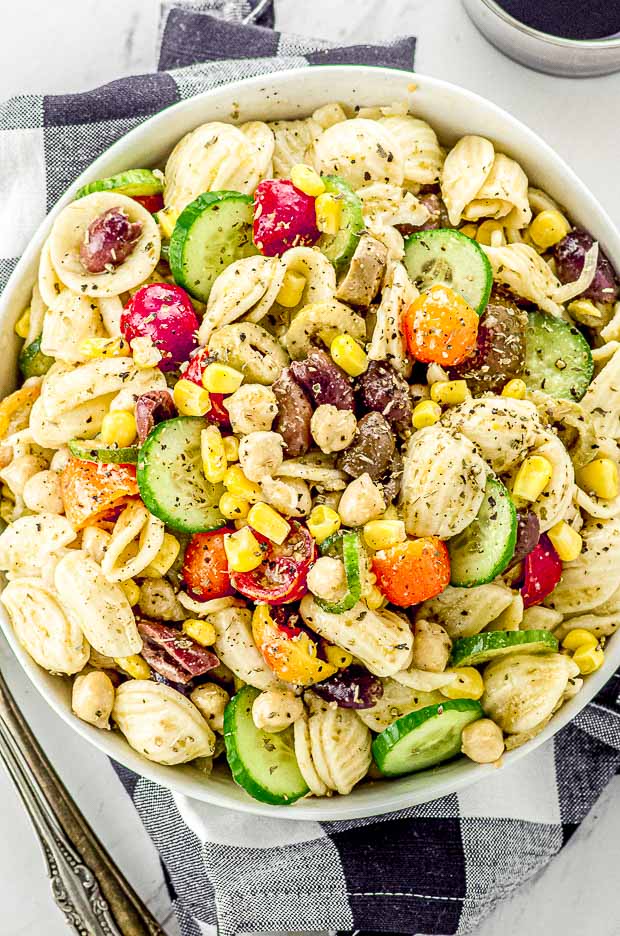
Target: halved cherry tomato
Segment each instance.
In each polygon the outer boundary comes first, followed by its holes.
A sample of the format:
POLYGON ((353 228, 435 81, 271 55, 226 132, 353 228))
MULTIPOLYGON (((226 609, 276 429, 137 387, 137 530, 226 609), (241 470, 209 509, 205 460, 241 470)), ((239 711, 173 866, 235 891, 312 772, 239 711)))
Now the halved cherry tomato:
POLYGON ((129 465, 97 463, 71 457, 61 473, 61 491, 67 519, 76 530, 95 523, 108 515, 110 511, 126 503, 139 494, 135 466, 129 465))
POLYGON ((562 563, 556 551, 548 537, 544 533, 535 547, 524 559, 524 583, 521 589, 524 608, 539 604, 553 591, 561 578, 562 570, 562 563))
POLYGON ((256 607, 252 620, 252 630, 255 643, 268 666, 281 680, 303 686, 311 686, 337 673, 336 667, 317 656, 317 645, 304 630, 290 637, 273 619, 268 606, 261 604, 256 607))
POLYGON ((140 287, 123 309, 120 326, 123 337, 129 342, 138 337, 149 337, 163 356, 158 366, 162 371, 173 370, 182 362, 186 360, 197 344, 196 335, 199 326, 199 322, 188 294, 180 287, 166 283, 150 283, 140 287))
MULTIPOLYGON (((180 368, 183 378, 202 386, 202 376, 206 367, 212 360, 206 347, 201 347, 192 353, 187 363, 180 368)), ((229 414, 223 405, 225 394, 215 393, 210 393, 211 407, 205 418, 210 422, 218 425, 223 428, 230 428, 229 414)))
POLYGON ((297 189, 289 179, 268 179, 259 183, 254 192, 254 212, 253 235, 254 243, 264 256, 278 256, 293 246, 313 245, 318 239, 320 234, 316 225, 315 198, 297 189))
POLYGON ((392 603, 401 607, 408 607, 434 597, 444 591, 450 581, 450 562, 448 550, 444 542, 436 537, 431 536, 409 540, 377 552, 372 559, 372 569, 377 578, 377 586, 385 597, 392 603))
POLYGON ((316 557, 316 548, 314 540, 305 526, 295 521, 290 521, 291 532, 282 545, 278 545, 269 541, 255 533, 256 537, 267 544, 267 552, 264 562, 251 572, 231 574, 231 583, 237 591, 254 601, 272 605, 278 605, 297 601, 305 594, 307 574, 316 557))
POLYGON ((162 193, 157 194, 141 196, 133 196, 133 199, 139 203, 148 211, 152 213, 156 213, 164 208, 164 203, 162 193))
POLYGON ((421 294, 411 305, 405 313, 403 319, 403 326, 409 351, 417 360, 427 363, 433 362, 446 366, 458 364, 473 354, 477 347, 478 315, 458 293, 446 286, 436 284, 421 294))
POLYGON ((182 576, 192 596, 201 602, 234 594, 229 577, 227 556, 224 547, 224 536, 235 531, 225 527, 214 531, 197 533, 192 536, 186 549, 183 563, 182 576))

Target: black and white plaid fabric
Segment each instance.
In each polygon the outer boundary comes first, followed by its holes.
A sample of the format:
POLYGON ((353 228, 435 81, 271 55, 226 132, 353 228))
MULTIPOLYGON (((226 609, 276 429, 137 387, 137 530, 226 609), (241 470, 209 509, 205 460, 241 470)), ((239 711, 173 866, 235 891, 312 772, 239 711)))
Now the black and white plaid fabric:
MULTIPOLYGON (((462 793, 384 817, 335 823, 266 820, 187 801, 119 767, 118 771, 162 857, 183 936, 199 936, 217 931, 223 936, 265 930, 325 930, 436 934, 469 933, 493 905, 543 867, 568 839, 620 766, 620 677, 617 673, 595 700, 567 728, 533 754, 462 793)), ((6 222, 0 226, 0 286, 4 285, 37 224, 73 179, 117 138, 154 113, 171 104, 234 79, 323 62, 367 63, 411 69, 416 43, 411 36, 387 45, 338 47, 273 32, 271 5, 262 13, 261 26, 240 26, 259 0, 198 0, 163 5, 158 73, 120 80, 85 94, 20 97, 0 106, 0 204, 6 222)))

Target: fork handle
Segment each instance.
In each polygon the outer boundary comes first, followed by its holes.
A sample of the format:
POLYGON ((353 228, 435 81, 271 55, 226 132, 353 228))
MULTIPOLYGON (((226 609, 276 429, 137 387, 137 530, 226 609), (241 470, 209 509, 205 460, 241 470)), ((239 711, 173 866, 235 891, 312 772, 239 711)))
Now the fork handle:
POLYGON ((67 922, 79 936, 166 936, 164 931, 114 863, 74 802, 29 728, 17 706, 4 679, 0 673, 0 754, 24 804, 40 841, 46 861, 54 899, 65 915, 67 922))

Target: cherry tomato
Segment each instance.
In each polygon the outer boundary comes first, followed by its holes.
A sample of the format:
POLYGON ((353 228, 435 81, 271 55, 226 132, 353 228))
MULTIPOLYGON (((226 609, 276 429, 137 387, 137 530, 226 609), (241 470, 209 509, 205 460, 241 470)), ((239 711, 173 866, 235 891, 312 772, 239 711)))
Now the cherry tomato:
POLYGON ((228 563, 224 546, 224 536, 235 531, 226 527, 213 531, 193 534, 186 549, 183 563, 182 576, 192 596, 200 601, 204 601, 232 595, 233 591, 228 570, 228 563))
POLYGON ((133 196, 133 199, 139 203, 148 211, 154 214, 163 209, 164 205, 163 197, 161 193, 157 194, 140 196, 133 196))
POLYGON ((304 686, 310 686, 337 673, 336 667, 318 657, 316 642, 303 630, 291 636, 287 635, 282 626, 277 624, 272 617, 270 608, 262 603, 255 608, 252 620, 252 631, 255 643, 266 663, 275 674, 284 681, 304 686))
POLYGON ((548 537, 543 534, 535 548, 524 558, 524 583, 521 590, 524 608, 539 604, 553 591, 561 578, 562 570, 562 562, 548 537))
POLYGON ((458 293, 446 286, 436 284, 421 294, 411 305, 405 313, 403 319, 403 326, 408 347, 410 354, 418 360, 427 363, 435 362, 443 366, 457 365, 473 354, 477 347, 478 315, 458 293))
POLYGON ((174 370, 179 364, 187 359, 197 343, 196 334, 199 324, 188 294, 178 286, 165 283, 154 283, 143 286, 137 291, 124 308, 121 318, 121 331, 125 339, 129 342, 137 337, 150 337, 163 356, 159 366, 162 371, 174 370))
POLYGON ((277 256, 293 246, 310 246, 316 242, 320 235, 316 223, 315 198, 304 193, 295 187, 291 180, 265 180, 258 185, 255 191, 255 208, 253 232, 254 241, 261 253, 267 256, 277 256))
POLYGON ((67 519, 76 530, 108 518, 109 512, 117 508, 124 507, 127 502, 139 494, 135 466, 131 465, 97 463, 71 457, 60 475, 61 491, 67 519))
POLYGON ((433 536, 410 539, 391 547, 378 551, 372 559, 372 569, 377 578, 377 587, 388 600, 399 607, 408 607, 434 597, 444 591, 450 581, 450 562, 448 550, 444 542, 433 536))
MULTIPOLYGON (((207 347, 202 347, 192 353, 187 363, 181 367, 182 377, 202 387, 202 376, 207 365, 211 360, 207 347)), ((229 411, 223 406, 224 394, 216 393, 210 393, 211 408, 205 417, 208 421, 226 429, 230 429, 229 411)))
POLYGON ((253 571, 245 573, 231 573, 231 582, 237 591, 254 601, 272 605, 278 605, 297 601, 305 594, 307 574, 316 557, 316 547, 313 539, 306 527, 295 521, 290 521, 291 532, 281 546, 255 536, 268 544, 266 557, 262 564, 253 571))

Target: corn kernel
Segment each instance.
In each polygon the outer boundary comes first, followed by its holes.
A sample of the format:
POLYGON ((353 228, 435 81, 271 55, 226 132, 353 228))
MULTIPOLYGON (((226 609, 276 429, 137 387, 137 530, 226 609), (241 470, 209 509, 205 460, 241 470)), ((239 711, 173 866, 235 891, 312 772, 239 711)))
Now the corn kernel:
POLYGON ((131 578, 120 583, 120 586, 126 597, 131 607, 136 606, 140 598, 140 588, 136 582, 131 578))
POLYGON ((250 526, 257 532, 261 534, 277 544, 282 544, 289 534, 290 527, 287 521, 272 507, 265 503, 256 503, 250 510, 247 518, 250 526))
POLYGON ((548 209, 541 212, 535 217, 529 226, 528 230, 532 239, 537 246, 543 249, 547 249, 556 244, 566 236, 571 229, 570 223, 560 212, 554 209, 548 209))
POLYGON ((587 318, 600 319, 602 318, 602 312, 596 307, 592 301, 581 299, 570 302, 568 306, 568 312, 575 318, 579 320, 585 317, 587 318))
POLYGON ((24 339, 28 337, 30 326, 30 307, 28 307, 17 321, 14 327, 15 334, 24 339))
POLYGON ((151 670, 148 664, 144 658, 137 654, 122 658, 114 658, 114 663, 133 679, 145 680, 150 679, 151 674, 151 670))
POLYGON ((222 482, 227 471, 228 467, 223 440, 219 429, 214 425, 210 425, 201 431, 201 455, 204 474, 207 480, 214 484, 222 482))
POLYGON ((190 416, 203 416, 211 409, 211 402, 208 392, 193 382, 182 378, 175 385, 173 391, 173 397, 175 405, 181 415, 190 416))
POLYGON ((165 533, 162 545, 154 558, 139 575, 150 578, 161 578, 170 570, 179 555, 180 549, 180 543, 171 533, 165 533))
POLYGON ((574 560, 580 555, 583 545, 582 536, 569 525, 566 521, 561 521, 547 531, 547 535, 562 562, 568 562, 574 560))
POLYGON ((204 647, 212 646, 218 637, 214 626, 209 620, 192 619, 188 619, 183 622, 182 629, 185 634, 199 644, 204 647))
POLYGON ((228 492, 253 504, 264 500, 264 496, 260 487, 258 484, 248 479, 239 465, 232 465, 227 469, 223 478, 223 482, 228 492))
POLYGON ((162 354, 153 342, 151 336, 139 336, 131 340, 130 345, 134 363, 138 369, 148 369, 157 366, 162 359, 162 354))
POLYGON ((170 239, 172 235, 179 214, 169 207, 157 212, 157 219, 162 235, 165 239, 170 239))
POLYGON ((224 546, 228 561, 229 570, 233 572, 248 572, 258 567, 263 560, 263 551, 260 544, 254 536, 248 525, 224 537, 224 546))
POLYGON ((330 350, 332 358, 337 365, 349 375, 355 377, 360 375, 366 371, 368 367, 368 358, 362 347, 348 334, 343 333, 338 335, 332 340, 330 350))
POLYGON ((112 337, 110 338, 88 338, 82 341, 79 347, 79 352, 81 356, 87 359, 127 357, 131 355, 130 344, 121 337, 112 337))
POLYGON ((228 492, 225 492, 220 499, 219 504, 219 510, 226 519, 237 520, 246 518, 250 509, 250 503, 244 499, 228 492))
POLYGON ((349 652, 331 644, 327 644, 324 648, 324 654, 327 662, 339 669, 344 669, 351 665, 353 658, 349 652))
POLYGON ((226 458, 228 463, 237 462, 239 459, 239 441, 236 436, 232 435, 223 437, 223 442, 226 458))
POLYGON ((136 421, 133 413, 126 410, 120 410, 106 413, 102 421, 101 432, 101 441, 107 446, 127 447, 133 443, 137 434, 136 421))
POLYGON ((365 542, 371 549, 375 550, 386 549, 397 544, 405 541, 406 537, 405 526, 403 520, 393 519, 377 519, 366 523, 363 528, 363 534, 365 542))
POLYGON ((377 610, 383 606, 386 602, 385 596, 383 594, 376 585, 372 585, 363 596, 365 603, 370 610, 377 610))
POLYGON ((579 668, 581 675, 587 675, 592 673, 599 669, 605 662, 605 654, 601 647, 580 647, 574 653, 572 658, 579 668))
POLYGON ((441 688, 440 693, 450 699, 480 699, 484 692, 484 683, 481 675, 479 671, 473 667, 460 667, 445 671, 454 673, 458 676, 453 682, 441 688))
POLYGON ((412 424, 415 429, 421 429, 436 424, 441 417, 442 411, 438 403, 432 400, 422 400, 414 407, 412 418, 412 424))
POLYGON ((476 239, 477 227, 475 224, 469 223, 460 228, 459 231, 463 234, 471 239, 476 239))
POLYGON ((562 641, 562 647, 572 652, 584 647, 591 648, 598 646, 598 641, 596 637, 592 632, 582 628, 575 628, 569 631, 562 641))
POLYGON ((438 381, 432 384, 430 388, 431 401, 443 405, 457 405, 464 402, 469 397, 469 392, 466 381, 466 380, 443 381, 438 381))
POLYGON ((208 365, 205 369, 202 376, 202 382, 205 389, 212 393, 230 394, 235 392, 242 384, 244 377, 243 373, 227 365, 215 362, 208 365))
POLYGON ((340 228, 342 212, 342 202, 339 197, 331 193, 327 192, 318 196, 315 203, 316 217, 316 224, 319 231, 332 236, 337 234, 340 228))
POLYGON ((302 275, 293 271, 287 270, 283 279, 282 285, 277 295, 276 300, 280 305, 288 308, 292 308, 298 305, 301 301, 307 282, 306 278, 302 275))
POLYGON ((322 179, 312 167, 300 163, 293 166, 290 173, 290 179, 295 187, 306 194, 314 197, 319 196, 325 192, 325 185, 322 179))
POLYGON ((608 458, 599 458, 591 462, 577 472, 577 480, 579 485, 588 493, 604 499, 610 500, 616 498, 619 492, 619 485, 618 468, 615 462, 608 458))
POLYGON ((525 459, 518 471, 513 486, 513 495, 527 501, 533 502, 537 500, 548 484, 552 476, 552 466, 548 459, 542 456, 533 455, 525 459))
POLYGON ((324 505, 317 505, 312 510, 307 520, 307 526, 311 534, 317 543, 321 543, 340 529, 341 521, 339 514, 333 509, 324 505))
POLYGON ((501 395, 504 397, 521 400, 525 399, 527 390, 525 382, 522 379, 516 378, 507 382, 501 391, 501 395))
POLYGON ((475 235, 476 242, 489 246, 500 246, 506 243, 503 227, 497 221, 487 220, 480 224, 475 235))

